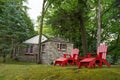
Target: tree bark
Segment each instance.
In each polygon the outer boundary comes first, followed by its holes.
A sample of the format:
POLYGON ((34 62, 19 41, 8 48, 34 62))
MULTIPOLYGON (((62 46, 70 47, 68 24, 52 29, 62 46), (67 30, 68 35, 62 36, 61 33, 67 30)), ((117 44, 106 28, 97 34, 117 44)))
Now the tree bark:
POLYGON ((42 63, 41 58, 41 44, 42 34, 43 24, 44 12, 45 8, 45 4, 46 0, 43 0, 42 11, 40 22, 40 26, 39 35, 39 48, 38 61, 37 63, 40 64, 42 63))
POLYGON ((14 41, 15 40, 11 39, 12 43, 12 49, 11 53, 10 58, 13 58, 13 54, 14 46, 14 41))
POLYGON ((79 10, 77 14, 76 15, 78 16, 79 24, 80 29, 79 27, 81 34, 82 46, 83 50, 83 54, 86 55, 88 51, 87 48, 88 50, 87 45, 87 39, 86 30, 84 22, 84 17, 86 4, 86 0, 78 0, 78 5, 79 9, 78 7, 79 10), (84 7, 79 7, 79 5, 82 5, 84 7))
POLYGON ((82 16, 79 18, 80 24, 80 30, 81 34, 82 46, 84 55, 86 55, 88 50, 87 49, 87 42, 86 29, 85 29, 83 17, 82 16))
POLYGON ((7 53, 3 52, 3 63, 7 62, 6 61, 6 54, 7 53))
POLYGON ((100 44, 101 40, 101 13, 100 15, 101 11, 100 0, 98 0, 98 23, 97 36, 97 48, 100 44))

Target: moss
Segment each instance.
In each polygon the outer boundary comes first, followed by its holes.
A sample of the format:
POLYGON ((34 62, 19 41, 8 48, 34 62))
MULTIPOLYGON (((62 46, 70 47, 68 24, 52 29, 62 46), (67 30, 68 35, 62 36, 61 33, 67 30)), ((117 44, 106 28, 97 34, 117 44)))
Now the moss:
POLYGON ((64 67, 49 65, 42 65, 32 64, 18 63, 16 64, 0 64, 0 80, 120 80, 120 65, 116 66, 112 66, 111 68, 103 67, 105 68, 88 69, 86 68, 78 69, 77 66, 72 66, 64 67))

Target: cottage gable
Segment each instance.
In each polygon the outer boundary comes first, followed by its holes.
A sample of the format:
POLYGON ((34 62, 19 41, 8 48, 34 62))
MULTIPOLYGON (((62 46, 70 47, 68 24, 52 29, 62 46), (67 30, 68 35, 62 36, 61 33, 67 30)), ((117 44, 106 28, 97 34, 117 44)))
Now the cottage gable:
MULTIPOLYGON (((39 44, 39 35, 38 35, 36 36, 35 36, 23 42, 23 43, 30 44, 39 44)), ((43 42, 49 39, 43 35, 42 36, 41 42, 43 42)))

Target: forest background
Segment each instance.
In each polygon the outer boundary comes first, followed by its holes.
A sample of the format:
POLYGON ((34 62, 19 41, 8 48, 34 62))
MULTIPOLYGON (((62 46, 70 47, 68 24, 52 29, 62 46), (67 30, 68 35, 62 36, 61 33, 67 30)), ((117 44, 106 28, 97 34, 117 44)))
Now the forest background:
MULTIPOLYGON (((84 55, 88 52, 96 52, 97 43, 97 39, 98 19, 98 15, 97 17, 98 11, 98 0, 61 0, 44 0, 46 1, 44 14, 43 25, 43 34, 50 38, 53 37, 61 37, 74 43, 74 47, 75 47, 79 48, 82 54, 80 55, 84 55)), ((39 33, 39 25, 36 27, 38 27, 38 31, 34 31, 34 25, 27 13, 28 7, 24 5, 23 4, 28 1, 26 0, 0 0, 0 55, 4 57, 8 54, 12 54, 13 49, 19 47, 24 46, 22 43, 23 41, 36 35, 39 33)), ((101 18, 100 22, 101 26, 101 43, 106 43, 108 46, 108 50, 109 56, 108 54, 107 58, 111 64, 117 64, 119 63, 120 55, 120 0, 100 0, 101 10, 101 18)), ((42 17, 42 15, 38 16, 38 24, 39 23, 42 17)))

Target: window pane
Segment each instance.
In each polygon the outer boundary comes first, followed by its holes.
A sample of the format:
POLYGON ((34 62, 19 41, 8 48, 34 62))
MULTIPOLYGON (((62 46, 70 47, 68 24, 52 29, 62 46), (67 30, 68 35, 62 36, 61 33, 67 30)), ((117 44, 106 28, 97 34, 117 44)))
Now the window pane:
POLYGON ((61 44, 61 49, 66 49, 67 48, 66 44, 61 44))
POLYGON ((28 50, 29 46, 27 45, 26 49, 26 53, 28 53, 28 50))
POLYGON ((62 43, 58 43, 60 44, 57 44, 57 49, 60 50, 66 50, 67 49, 67 45, 62 43))
POLYGON ((57 44, 57 49, 60 48, 60 44, 57 44))
POLYGON ((45 50, 45 44, 43 44, 41 49, 43 53, 45 50))
POLYGON ((33 53, 33 46, 31 44, 30 49, 30 53, 33 53))

